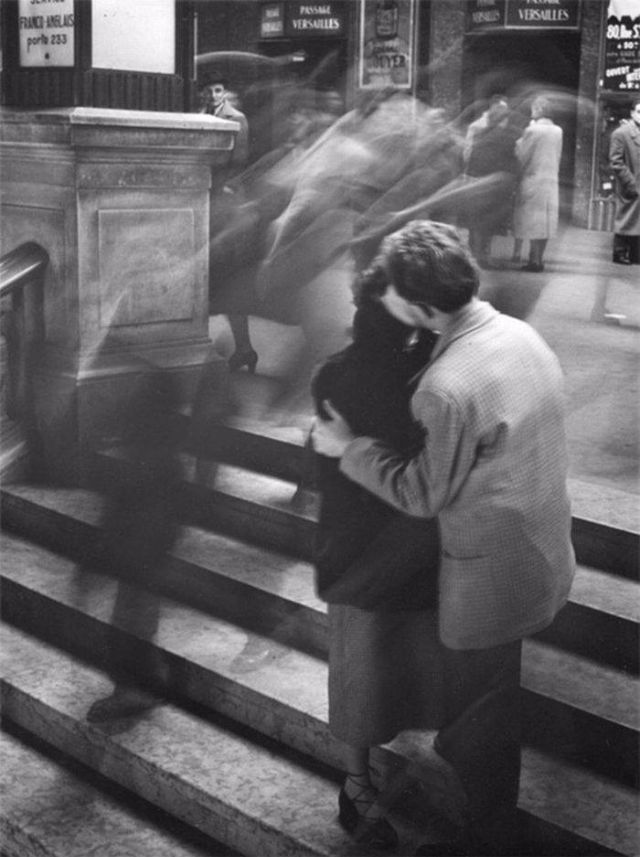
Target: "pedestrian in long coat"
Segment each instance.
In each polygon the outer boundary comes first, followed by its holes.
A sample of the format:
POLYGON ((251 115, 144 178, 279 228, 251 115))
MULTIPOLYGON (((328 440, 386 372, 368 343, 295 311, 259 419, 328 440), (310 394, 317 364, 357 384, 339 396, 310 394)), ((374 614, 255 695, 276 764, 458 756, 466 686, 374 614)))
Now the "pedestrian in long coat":
POLYGON ((537 272, 543 271, 543 257, 548 239, 555 235, 558 225, 559 203, 559 174, 563 135, 562 129, 549 117, 551 106, 548 99, 540 96, 534 99, 531 108, 532 120, 516 143, 516 155, 521 171, 514 212, 514 235, 517 242, 528 238, 530 242, 529 262, 522 269, 537 272))
POLYGON ((609 155, 611 169, 615 176, 615 190, 616 204, 614 226, 613 261, 622 264, 640 264, 640 97, 636 97, 631 105, 631 121, 625 121, 612 132, 609 155))

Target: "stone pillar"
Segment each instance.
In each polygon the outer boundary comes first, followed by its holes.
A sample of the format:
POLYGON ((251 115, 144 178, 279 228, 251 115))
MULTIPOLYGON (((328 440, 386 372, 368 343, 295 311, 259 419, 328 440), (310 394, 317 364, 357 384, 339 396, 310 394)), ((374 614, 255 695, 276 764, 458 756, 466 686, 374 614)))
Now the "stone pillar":
POLYGON ((598 89, 604 34, 606 26, 606 5, 596 0, 583 0, 582 10, 580 72, 576 123, 576 149, 574 174, 573 213, 573 222, 583 228, 589 226, 589 216, 595 183, 594 166, 596 162, 596 135, 598 116, 598 106, 595 100, 598 89))
POLYGON ((462 78, 463 50, 465 27, 465 0, 433 0, 427 8, 431 16, 429 59, 429 89, 431 105, 445 109, 450 119, 455 119, 460 114, 462 99, 462 78))
POLYGON ((46 111, 2 111, 3 253, 28 240, 37 241, 51 256, 44 285, 44 334, 34 361, 34 392, 38 423, 52 475, 75 482, 76 449, 97 444, 114 431, 114 417, 144 365, 152 364, 177 374, 184 399, 188 401, 204 363, 215 360, 208 333, 209 207, 211 185, 222 180, 238 128, 237 123, 205 115, 127 111, 81 107, 46 111))

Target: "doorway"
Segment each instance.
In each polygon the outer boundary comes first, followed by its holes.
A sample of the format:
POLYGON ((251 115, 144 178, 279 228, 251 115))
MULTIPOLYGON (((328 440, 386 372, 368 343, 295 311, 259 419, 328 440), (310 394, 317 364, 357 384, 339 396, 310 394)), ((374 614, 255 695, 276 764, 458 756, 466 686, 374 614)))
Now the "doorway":
POLYGON ((466 37, 463 61, 463 82, 462 105, 471 112, 474 105, 483 104, 492 94, 503 93, 508 96, 513 107, 521 113, 523 127, 528 122, 530 101, 541 89, 551 94, 554 107, 554 121, 563 128, 563 150, 560 169, 560 203, 562 216, 569 216, 571 211, 574 177, 576 138, 577 104, 580 61, 580 33, 572 31, 507 31, 480 34, 466 37))

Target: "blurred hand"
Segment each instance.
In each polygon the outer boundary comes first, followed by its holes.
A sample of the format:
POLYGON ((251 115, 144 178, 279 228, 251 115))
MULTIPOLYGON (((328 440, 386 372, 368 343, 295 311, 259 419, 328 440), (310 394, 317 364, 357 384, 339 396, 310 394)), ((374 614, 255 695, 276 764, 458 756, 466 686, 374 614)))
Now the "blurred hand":
POLYGON ((330 458, 340 458, 349 444, 356 436, 351 430, 347 422, 328 400, 324 400, 323 407, 330 416, 329 420, 316 419, 313 424, 311 435, 313 446, 316 452, 330 458))

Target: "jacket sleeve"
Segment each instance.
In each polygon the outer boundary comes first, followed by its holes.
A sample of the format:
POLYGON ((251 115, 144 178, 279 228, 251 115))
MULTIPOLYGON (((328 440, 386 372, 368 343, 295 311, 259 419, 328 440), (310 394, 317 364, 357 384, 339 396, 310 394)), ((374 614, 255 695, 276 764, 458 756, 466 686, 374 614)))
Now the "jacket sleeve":
POLYGON ((610 144, 609 157, 610 167, 618 179, 624 192, 624 196, 634 197, 638 195, 635 178, 626 162, 625 155, 625 140, 619 129, 616 129, 611 136, 610 144))
POLYGON ((524 170, 531 157, 531 150, 533 141, 531 131, 528 126, 524 131, 521 137, 518 138, 515 144, 515 155, 521 170, 524 170))
POLYGON ((351 442, 342 457, 339 468, 343 474, 395 508, 415 517, 435 517, 451 500, 464 482, 475 460, 477 444, 465 425, 463 415, 457 405, 444 394, 431 391, 418 391, 414 398, 414 411, 425 430, 425 441, 420 453, 406 460, 398 451, 371 438, 360 437, 351 442))

